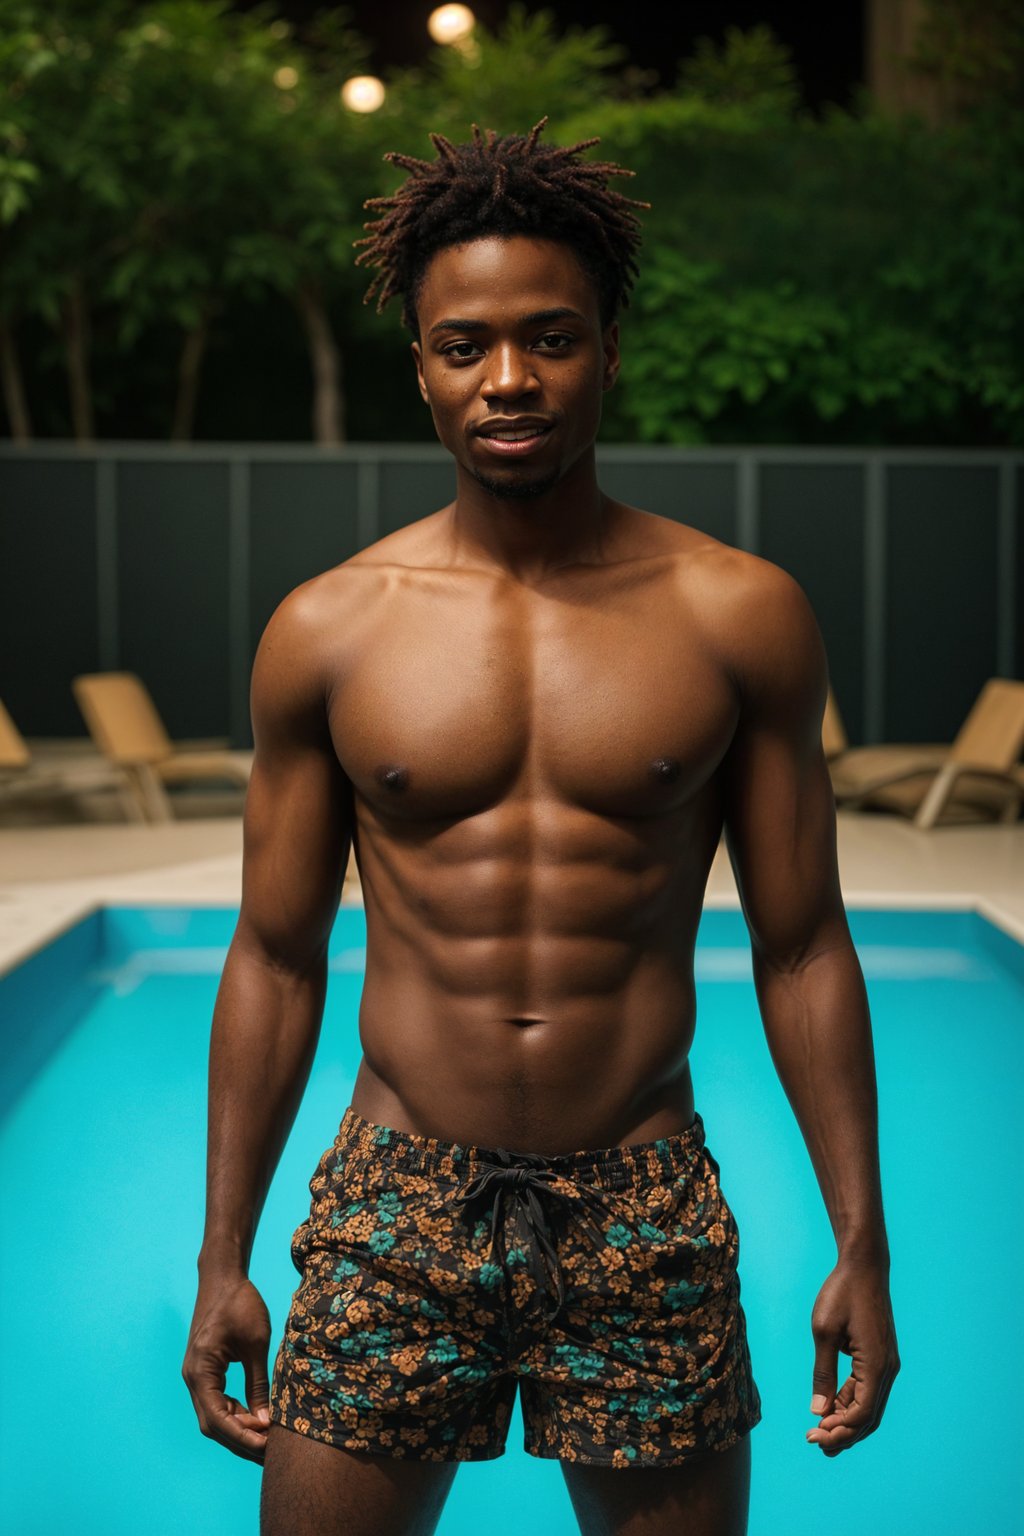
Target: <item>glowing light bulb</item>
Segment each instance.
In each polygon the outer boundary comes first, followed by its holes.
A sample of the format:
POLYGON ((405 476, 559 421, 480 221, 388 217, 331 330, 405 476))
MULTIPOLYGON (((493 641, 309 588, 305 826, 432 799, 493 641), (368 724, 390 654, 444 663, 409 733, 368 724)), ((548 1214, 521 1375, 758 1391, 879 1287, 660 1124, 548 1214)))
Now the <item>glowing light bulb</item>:
POLYGON ((382 82, 377 76, 352 76, 342 84, 340 95, 343 103, 351 112, 368 113, 378 110, 384 102, 386 93, 382 82))
POLYGON ((428 29, 433 41, 443 45, 449 45, 457 43, 471 34, 475 26, 476 19, 473 12, 468 6, 460 4, 445 4, 434 10, 430 15, 428 21, 428 29))

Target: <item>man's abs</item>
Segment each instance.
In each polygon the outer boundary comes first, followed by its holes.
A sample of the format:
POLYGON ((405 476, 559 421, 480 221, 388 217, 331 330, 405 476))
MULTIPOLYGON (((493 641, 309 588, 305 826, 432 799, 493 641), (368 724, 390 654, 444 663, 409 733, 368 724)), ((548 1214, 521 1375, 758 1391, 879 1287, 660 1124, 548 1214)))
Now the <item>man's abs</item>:
POLYGON ((693 949, 703 893, 720 823, 713 786, 685 818, 637 841, 636 830, 597 824, 583 831, 578 814, 549 815, 545 839, 507 842, 498 825, 460 826, 457 836, 421 839, 362 837, 361 850, 369 954, 359 1021, 364 1054, 352 1105, 365 1119, 441 1139, 555 1155, 562 1152, 652 1140, 679 1132, 693 1121, 693 1092, 687 1060, 695 1024, 693 949))

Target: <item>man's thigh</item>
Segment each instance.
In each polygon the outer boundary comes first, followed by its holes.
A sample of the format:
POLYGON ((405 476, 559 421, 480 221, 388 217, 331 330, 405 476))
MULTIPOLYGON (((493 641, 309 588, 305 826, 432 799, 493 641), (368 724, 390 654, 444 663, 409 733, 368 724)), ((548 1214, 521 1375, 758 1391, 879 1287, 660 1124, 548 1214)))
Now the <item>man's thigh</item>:
POLYGON ((433 1536, 459 1463, 410 1460, 333 1447, 272 1422, 267 1435, 260 1508, 260 1536, 374 1536, 433 1536))
POLYGON ((582 1536, 745 1536, 748 1516, 751 1460, 750 1438, 747 1434, 726 1451, 707 1451, 675 1466, 644 1468, 615 1468, 594 1466, 562 1459, 561 1466, 582 1536))

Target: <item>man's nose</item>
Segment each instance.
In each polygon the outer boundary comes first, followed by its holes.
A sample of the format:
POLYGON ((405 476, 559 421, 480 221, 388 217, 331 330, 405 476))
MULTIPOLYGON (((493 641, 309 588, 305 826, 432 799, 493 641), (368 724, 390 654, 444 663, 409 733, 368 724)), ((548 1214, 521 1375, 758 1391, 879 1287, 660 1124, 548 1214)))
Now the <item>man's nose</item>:
POLYGON ((514 399, 534 392, 540 387, 530 354, 512 345, 493 347, 488 357, 488 364, 482 386, 484 398, 514 399))

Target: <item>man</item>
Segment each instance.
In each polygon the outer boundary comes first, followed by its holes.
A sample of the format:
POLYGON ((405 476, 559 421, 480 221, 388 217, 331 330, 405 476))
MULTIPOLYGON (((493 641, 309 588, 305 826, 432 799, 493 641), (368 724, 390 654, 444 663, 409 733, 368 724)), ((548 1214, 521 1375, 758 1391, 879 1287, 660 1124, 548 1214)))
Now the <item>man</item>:
POLYGON ((866 995, 839 894, 833 799, 819 739, 828 678, 819 634, 805 596, 779 568, 601 494, 593 451, 603 398, 619 372, 617 310, 627 301, 638 238, 637 205, 607 187, 615 168, 540 142, 541 123, 527 136, 435 139, 436 162, 391 157, 410 173, 364 241, 381 304, 401 295, 422 395, 457 468, 457 499, 294 591, 272 616, 254 663, 252 702, 256 755, 246 810, 242 908, 217 999, 211 1038, 208 1197, 198 1299, 184 1369, 203 1432, 263 1466, 263 1536, 433 1531, 459 1462, 500 1455, 518 1382, 529 1452, 559 1458, 581 1529, 725 1535, 746 1530, 751 1430, 760 1417, 739 1296, 736 1229, 696 1109, 687 1058, 694 1027, 693 947, 709 868, 724 828, 752 939, 757 994, 772 1055, 804 1134, 838 1243, 838 1259, 814 1306, 813 1442, 834 1457, 876 1428, 898 1367, 878 1166, 875 1078, 866 995), (359 1025, 363 1053, 350 1106, 311 1180, 312 1208, 291 1243, 300 1276, 268 1391, 269 1314, 245 1275, 256 1222, 315 1055, 326 985, 326 951, 351 843, 358 855, 369 942, 359 1025), (247 1407, 223 1394, 229 1361, 244 1363, 247 1407), (838 1350, 852 1354, 852 1374, 837 1393, 838 1350))

